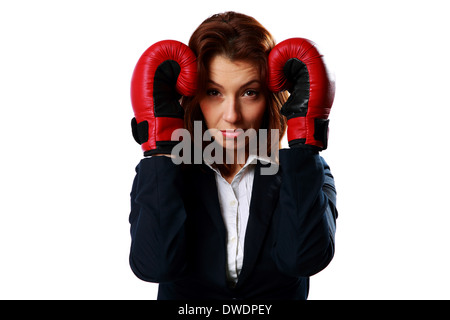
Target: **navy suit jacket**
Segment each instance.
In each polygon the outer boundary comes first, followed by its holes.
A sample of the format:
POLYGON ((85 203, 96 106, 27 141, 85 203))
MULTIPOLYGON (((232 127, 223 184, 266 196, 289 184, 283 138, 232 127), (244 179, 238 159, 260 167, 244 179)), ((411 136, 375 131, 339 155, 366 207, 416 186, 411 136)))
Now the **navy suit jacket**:
POLYGON ((131 195, 131 211, 129 219, 131 226, 130 266, 136 276, 143 280, 159 283, 158 299, 307 299, 309 287, 309 277, 325 268, 334 256, 335 220, 337 216, 334 180, 327 164, 316 152, 306 148, 280 149, 280 167, 276 175, 261 175, 262 163, 256 165, 250 208, 250 214, 246 232, 243 265, 236 285, 231 285, 227 282, 226 271, 227 261, 226 230, 221 214, 214 172, 204 165, 176 165, 167 157, 143 158, 137 167, 131 195))

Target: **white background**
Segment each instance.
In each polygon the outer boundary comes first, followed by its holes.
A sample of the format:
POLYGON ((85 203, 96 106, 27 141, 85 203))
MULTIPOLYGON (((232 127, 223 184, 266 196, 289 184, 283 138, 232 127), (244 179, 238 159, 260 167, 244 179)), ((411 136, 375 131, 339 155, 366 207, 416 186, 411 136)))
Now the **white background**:
POLYGON ((248 1, 97 1, 1 1, 0 6, 0 188, 0 299, 155 299, 157 286, 135 278, 128 265, 129 237, 129 195, 135 167, 143 154, 131 135, 130 120, 133 116, 129 96, 129 83, 134 66, 142 52, 155 41, 172 38, 187 43, 192 32, 207 16, 231 9, 254 16, 280 41, 290 37, 306 37, 317 43, 336 75, 337 93, 331 114, 329 149, 322 154, 330 164, 336 180, 339 212, 335 257, 329 267, 311 279, 310 299, 450 299, 449 185, 448 118, 450 106, 448 100, 450 61, 448 6, 444 1, 248 1))

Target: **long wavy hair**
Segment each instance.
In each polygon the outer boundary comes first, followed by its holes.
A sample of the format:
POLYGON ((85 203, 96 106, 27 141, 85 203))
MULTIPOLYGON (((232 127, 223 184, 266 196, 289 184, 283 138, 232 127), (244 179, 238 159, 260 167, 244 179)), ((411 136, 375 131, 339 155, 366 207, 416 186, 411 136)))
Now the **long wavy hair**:
MULTIPOLYGON (((208 67, 212 58, 218 55, 222 55, 233 61, 243 60, 252 64, 258 69, 263 90, 267 104, 261 127, 261 129, 268 129, 267 150, 272 150, 272 140, 270 136, 270 129, 279 129, 279 136, 278 147, 280 147, 281 141, 286 129, 286 118, 280 114, 281 105, 287 100, 287 93, 271 93, 267 86, 268 65, 267 61, 269 53, 276 43, 271 34, 254 18, 244 14, 233 12, 226 12, 211 16, 201 23, 191 36, 189 46, 197 57, 198 88, 197 95, 193 97, 184 97, 182 103, 185 110, 185 128, 190 132, 192 137, 194 132, 194 121, 202 121, 203 130, 207 129, 199 103, 203 93, 207 91, 208 67)), ((229 173, 229 167, 225 164, 216 165, 222 173, 229 173)))

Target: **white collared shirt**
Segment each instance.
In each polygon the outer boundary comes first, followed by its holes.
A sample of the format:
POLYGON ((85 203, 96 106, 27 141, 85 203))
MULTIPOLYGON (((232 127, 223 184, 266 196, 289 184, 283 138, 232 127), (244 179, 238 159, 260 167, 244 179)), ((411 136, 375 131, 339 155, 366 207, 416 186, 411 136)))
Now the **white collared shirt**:
POLYGON ((212 167, 207 161, 206 164, 216 173, 215 175, 221 212, 227 233, 227 279, 235 283, 237 282, 239 274, 242 268, 244 253, 244 243, 249 214, 255 168, 258 157, 254 155, 250 155, 245 164, 235 176, 230 185, 222 176, 219 170, 212 167))

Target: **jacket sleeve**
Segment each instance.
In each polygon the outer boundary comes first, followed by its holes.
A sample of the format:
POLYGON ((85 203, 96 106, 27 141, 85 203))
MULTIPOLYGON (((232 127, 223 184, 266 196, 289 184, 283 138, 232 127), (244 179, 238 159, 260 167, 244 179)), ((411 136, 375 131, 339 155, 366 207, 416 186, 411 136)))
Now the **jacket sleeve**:
POLYGON ((185 269, 186 260, 185 253, 185 226, 186 214, 182 197, 182 180, 180 166, 175 165, 170 158, 162 156, 156 156, 149 158, 142 159, 136 168, 136 173, 131 192, 131 212, 129 218, 131 229, 131 246, 129 260, 131 269, 137 277, 145 281, 156 282, 172 281, 181 275, 185 269))
POLYGON ((318 152, 307 148, 280 149, 280 169, 282 180, 278 209, 275 222, 277 226, 276 238, 273 249, 273 257, 280 271, 293 276, 308 277, 324 269, 332 260, 334 253, 334 239, 336 227, 335 221, 337 217, 336 202, 336 193, 333 176, 327 163, 319 156, 318 152))

